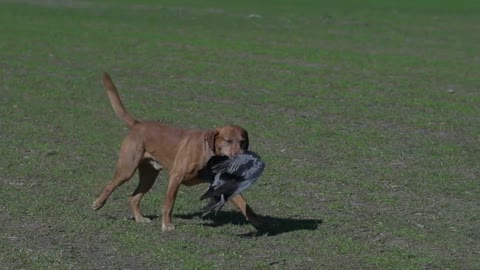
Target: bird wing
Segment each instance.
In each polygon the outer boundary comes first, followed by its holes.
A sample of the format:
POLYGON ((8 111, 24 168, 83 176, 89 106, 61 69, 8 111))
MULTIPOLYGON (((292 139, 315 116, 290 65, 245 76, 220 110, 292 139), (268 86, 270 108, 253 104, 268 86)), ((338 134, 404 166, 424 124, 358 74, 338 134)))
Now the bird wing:
POLYGON ((222 194, 231 193, 233 189, 234 191, 239 183, 236 180, 236 176, 227 173, 224 173, 217 175, 214 184, 213 182, 213 187, 215 191, 214 194, 218 195, 222 194))
POLYGON ((211 198, 211 202, 207 205, 205 215, 214 211, 217 212, 225 203, 227 201, 242 192, 253 184, 263 172, 265 164, 256 153, 250 152, 243 153, 230 158, 223 157, 215 159, 211 159, 209 162, 208 167, 215 176, 206 193, 200 199, 211 198))
POLYGON ((254 160, 251 156, 242 154, 238 155, 231 159, 230 165, 228 168, 227 172, 240 176, 245 170, 247 170, 253 165, 254 161, 254 160))
POLYGON ((263 161, 256 159, 251 159, 250 161, 243 166, 239 167, 239 170, 237 171, 237 175, 243 179, 245 181, 251 181, 254 179, 256 179, 262 174, 265 167, 265 163, 263 161))
POLYGON ((227 173, 223 173, 221 174, 217 174, 214 179, 213 183, 211 183, 209 187, 205 193, 201 196, 201 200, 206 199, 204 198, 209 198, 223 194, 230 194, 235 190, 237 185, 237 181, 235 181, 236 177, 227 173))
POLYGON ((216 174, 224 173, 228 171, 228 170, 231 165, 232 160, 230 159, 225 159, 225 160, 217 162, 218 163, 213 164, 211 168, 213 173, 216 174))
POLYGON ((247 153, 240 154, 228 159, 221 160, 212 165, 212 173, 222 173, 227 172, 236 176, 240 176, 246 171, 247 171, 255 165, 255 163, 260 162, 260 158, 256 153, 250 152, 245 152, 247 153))
POLYGON ((239 194, 248 188, 254 183, 256 182, 258 178, 262 173, 265 167, 265 163, 262 162, 258 160, 256 161, 255 161, 253 166, 252 166, 247 170, 242 173, 242 177, 241 177, 243 181, 239 182, 235 190, 227 199, 228 200, 229 198, 239 194))

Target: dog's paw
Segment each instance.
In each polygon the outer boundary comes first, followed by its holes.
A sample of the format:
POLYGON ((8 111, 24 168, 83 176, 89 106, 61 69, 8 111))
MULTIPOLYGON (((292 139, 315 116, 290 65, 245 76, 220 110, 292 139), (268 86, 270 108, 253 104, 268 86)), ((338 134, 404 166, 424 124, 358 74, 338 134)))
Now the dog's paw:
POLYGON ((174 230, 175 228, 174 224, 170 223, 171 224, 162 224, 162 231, 164 232, 174 230))
POLYGON ((141 216, 142 217, 136 218, 135 217, 136 222, 141 223, 150 223, 152 220, 149 218, 141 216))
POLYGON ((106 203, 103 203, 105 202, 101 203, 96 200, 95 200, 93 204, 92 203, 92 208, 93 210, 97 210, 101 209, 104 205, 106 203))

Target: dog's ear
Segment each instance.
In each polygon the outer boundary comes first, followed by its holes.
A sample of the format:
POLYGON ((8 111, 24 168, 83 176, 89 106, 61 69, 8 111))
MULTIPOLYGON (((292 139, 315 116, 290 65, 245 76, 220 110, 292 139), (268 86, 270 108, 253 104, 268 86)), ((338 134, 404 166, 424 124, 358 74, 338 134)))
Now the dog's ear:
POLYGON ((245 129, 244 132, 244 143, 243 148, 244 150, 248 150, 249 146, 249 138, 248 133, 245 129))
POLYGON ((207 143, 208 148, 213 151, 214 155, 216 151, 215 146, 215 140, 217 135, 218 137, 219 132, 216 128, 215 130, 208 131, 206 135, 205 136, 205 140, 207 143))

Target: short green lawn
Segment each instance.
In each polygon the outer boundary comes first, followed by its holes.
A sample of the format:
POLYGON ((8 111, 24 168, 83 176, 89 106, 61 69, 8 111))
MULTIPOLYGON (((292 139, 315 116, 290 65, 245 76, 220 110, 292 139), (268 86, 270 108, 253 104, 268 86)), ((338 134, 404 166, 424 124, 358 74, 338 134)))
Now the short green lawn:
POLYGON ((0 237, 0 265, 7 269, 146 269, 275 268, 292 269, 425 268, 480 269, 480 187, 479 183, 480 161, 480 57, 480 1, 464 1, 250 1, 8 1, 0 0, 0 237), (131 218, 126 200, 136 185, 136 177, 113 193, 105 207, 96 213, 89 207, 113 173, 120 142, 128 130, 114 115, 100 81, 103 71, 111 73, 130 112, 138 118, 156 120, 182 127, 208 129, 230 123, 241 125, 249 131, 252 149, 260 154, 268 165, 260 180, 244 194, 250 204, 270 225, 267 235, 257 235, 232 206, 204 221, 199 216, 202 205, 199 199, 206 185, 180 189, 174 213, 177 230, 162 234, 160 216, 166 185, 165 172, 142 203, 143 212, 155 219, 151 224, 136 224, 131 218))

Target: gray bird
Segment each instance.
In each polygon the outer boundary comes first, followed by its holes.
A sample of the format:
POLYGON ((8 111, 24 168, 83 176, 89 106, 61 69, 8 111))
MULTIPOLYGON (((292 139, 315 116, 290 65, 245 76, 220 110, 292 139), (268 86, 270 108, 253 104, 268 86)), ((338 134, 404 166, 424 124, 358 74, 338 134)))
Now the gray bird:
POLYGON ((262 173, 265 167, 265 163, 261 161, 259 155, 251 151, 247 151, 231 158, 225 157, 214 157, 210 159, 207 165, 207 169, 210 170, 214 177, 213 181, 205 193, 201 196, 201 200, 208 198, 210 198, 210 201, 205 208, 205 213, 201 216, 203 217, 214 211, 216 214, 229 199, 239 194, 252 185, 262 173))

